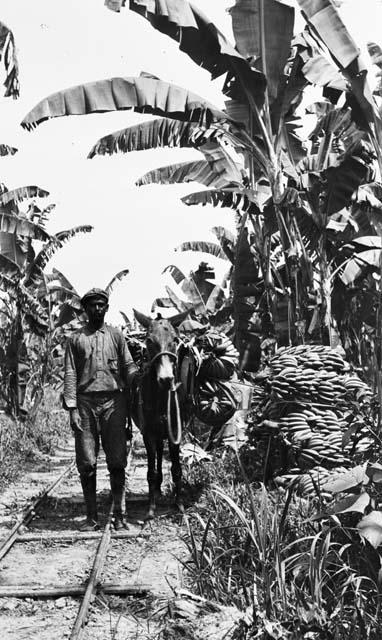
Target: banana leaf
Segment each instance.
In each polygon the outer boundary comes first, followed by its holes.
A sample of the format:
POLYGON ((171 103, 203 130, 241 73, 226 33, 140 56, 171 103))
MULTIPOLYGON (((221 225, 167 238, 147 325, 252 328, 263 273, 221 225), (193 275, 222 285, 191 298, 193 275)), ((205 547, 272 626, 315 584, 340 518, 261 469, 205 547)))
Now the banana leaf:
POLYGON ((250 199, 245 190, 231 189, 222 189, 218 190, 207 190, 190 194, 181 198, 182 202, 188 206, 201 204, 202 205, 210 204, 214 207, 227 207, 242 212, 248 212, 252 214, 257 215, 259 211, 257 204, 250 199))
POLYGON ((215 235, 218 238, 219 242, 226 242, 230 244, 232 246, 234 246, 235 242, 235 237, 233 233, 229 230, 224 227, 220 226, 216 226, 211 229, 211 230, 215 235))
POLYGON ((223 288, 219 285, 215 285, 208 298, 205 304, 206 310, 207 312, 214 313, 221 307, 223 303, 225 298, 223 288))
POLYGON ((206 186, 212 186, 216 188, 220 188, 231 184, 230 180, 226 179, 224 175, 216 174, 211 169, 210 165, 206 160, 200 161, 178 163, 158 168, 148 172, 139 178, 135 183, 138 187, 150 184, 171 184, 180 183, 197 182, 206 186))
POLYGON ((233 160, 229 152, 228 148, 210 140, 209 142, 199 148, 199 149, 204 155, 209 164, 211 170, 215 175, 220 176, 225 184, 220 186, 238 185, 239 187, 246 179, 246 173, 242 164, 233 160))
MULTIPOLYGON (((172 301, 169 297, 165 298, 166 297, 162 297, 160 298, 156 298, 153 302, 151 308, 151 312, 153 313, 157 307, 162 308, 174 308, 174 305, 172 301)), ((177 311, 180 311, 179 307, 175 307, 177 311)))
POLYGON ((45 274, 45 278, 49 281, 50 277, 53 279, 58 280, 61 284, 63 286, 67 289, 73 291, 71 292, 76 293, 75 289, 68 279, 67 279, 65 275, 57 269, 53 268, 51 274, 45 274))
POLYGON ((125 276, 129 274, 129 269, 124 269, 115 274, 108 284, 106 285, 105 290, 108 294, 110 294, 114 287, 115 283, 122 280, 125 276))
POLYGON ((367 68, 361 59, 359 49, 347 29, 334 4, 329 0, 316 0, 312 2, 308 0, 297 0, 304 17, 315 33, 327 48, 336 64, 350 82, 352 91, 369 125, 375 124, 378 120, 378 130, 380 126, 380 122, 376 112, 375 106, 369 85, 365 79, 367 74, 367 68))
POLYGON ((19 98, 19 92, 18 65, 16 54, 16 49, 14 37, 12 32, 4 23, 0 22, 0 62, 2 59, 6 75, 4 83, 5 89, 5 97, 19 98))
POLYGON ((125 5, 125 0, 105 0, 104 5, 109 9, 116 12, 120 12, 121 8, 121 7, 125 5))
POLYGON ((89 152, 88 158, 92 158, 96 155, 110 155, 121 152, 125 153, 136 151, 168 147, 198 147, 210 140, 216 141, 224 135, 225 131, 220 127, 213 125, 205 130, 193 122, 183 122, 166 118, 157 118, 115 132, 101 138, 97 142, 89 152))
POLYGON ((326 195, 324 209, 328 215, 335 213, 350 205, 352 196, 359 186, 366 182, 370 182, 373 175, 373 171, 372 164, 374 157, 365 143, 360 142, 350 155, 350 152, 337 167, 330 167, 322 173, 326 181, 326 195))
POLYGON ((195 6, 185 0, 163 0, 154 3, 150 0, 130 0, 130 9, 146 18, 152 25, 156 29, 178 42, 180 50, 184 52, 197 64, 210 72, 212 79, 217 78, 224 74, 228 74, 222 91, 228 96, 239 100, 246 96, 246 90, 251 92, 260 106, 263 102, 266 81, 264 74, 252 68, 245 59, 229 42, 226 38, 206 16, 195 6))
POLYGON ((0 255, 16 263, 18 267, 22 269, 24 266, 28 257, 28 253, 25 249, 22 242, 20 242, 20 238, 15 234, 0 232, 0 255))
POLYGON ((167 273, 167 271, 178 285, 182 283, 185 278, 185 276, 181 270, 175 265, 168 265, 163 271, 162 273, 167 273))
POLYGON ((251 61, 251 66, 259 70, 266 76, 269 96, 272 101, 277 95, 280 81, 290 52, 290 46, 293 35, 294 19, 294 9, 275 0, 236 0, 235 5, 229 9, 232 19, 233 31, 237 48, 244 58, 251 61), (262 45, 264 49, 265 59, 263 59, 262 45))
POLYGON ((33 198, 35 197, 44 198, 48 196, 49 192, 37 186, 26 186, 7 191, 0 195, 0 207, 5 205, 11 202, 18 202, 23 200, 27 198, 33 198))
POLYGON ((323 87, 329 87, 341 91, 346 91, 348 87, 346 80, 341 72, 318 45, 317 40, 312 37, 309 28, 305 28, 304 32, 295 37, 294 44, 298 48, 300 61, 302 61, 301 72, 309 83, 323 87))
POLYGON ((192 304, 187 302, 180 299, 177 295, 170 287, 166 285, 165 288, 167 294, 173 305, 179 312, 183 312, 192 308, 192 304))
POLYGON ((12 279, 15 278, 19 278, 21 274, 19 266, 14 261, 7 257, 6 257, 0 253, 0 274, 5 277, 12 279))
POLYGON ((353 283, 359 276, 361 276, 365 269, 371 269, 378 273, 380 265, 381 249, 377 249, 371 249, 357 253, 354 258, 350 259, 339 276, 343 283, 346 285, 353 283))
POLYGON ((226 114, 210 103, 197 95, 185 89, 145 75, 138 77, 122 77, 103 80, 80 85, 52 94, 37 104, 24 118, 21 125, 29 131, 48 119, 58 117, 73 115, 81 115, 131 109, 138 112, 147 113, 173 118, 182 121, 192 122, 208 127, 214 122, 227 122, 228 118, 226 114))
POLYGON ((36 240, 45 241, 49 240, 51 236, 39 225, 34 223, 23 217, 19 217, 15 215, 6 213, 0 212, 0 232, 22 236, 36 240))
POLYGON ((226 260, 228 259, 225 253, 222 249, 218 244, 212 242, 200 241, 188 241, 180 244, 175 250, 184 252, 186 251, 201 252, 226 260))
POLYGON ((196 181, 205 184, 205 180, 213 179, 210 174, 209 164, 204 160, 198 160, 200 161, 188 162, 184 162, 168 165, 149 171, 138 179, 135 184, 138 186, 144 186, 150 184, 171 184, 196 181))
POLYGON ((83 225, 59 232, 51 237, 34 259, 29 266, 26 275, 24 284, 28 286, 33 283, 38 284, 42 277, 43 270, 48 262, 57 250, 63 246, 66 242, 75 236, 80 233, 88 233, 92 231, 93 227, 89 225, 83 225))
POLYGON ((0 144, 0 154, 1 158, 3 156, 14 155, 18 150, 17 148, 11 147, 5 144, 0 144))
POLYGON ((367 46, 369 55, 370 55, 372 63, 377 67, 376 75, 377 83, 376 87, 374 87, 373 92, 374 95, 382 96, 382 51, 381 47, 377 44, 373 42, 368 42, 367 46))

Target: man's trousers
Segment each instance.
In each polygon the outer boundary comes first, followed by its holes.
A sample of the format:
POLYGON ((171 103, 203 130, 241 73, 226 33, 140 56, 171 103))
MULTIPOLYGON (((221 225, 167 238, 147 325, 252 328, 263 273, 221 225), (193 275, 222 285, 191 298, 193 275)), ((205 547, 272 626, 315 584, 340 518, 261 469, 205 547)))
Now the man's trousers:
POLYGON ((76 465, 81 476, 93 475, 96 471, 97 457, 99 452, 100 440, 104 451, 109 472, 114 472, 125 468, 127 461, 127 439, 126 428, 127 406, 126 394, 122 392, 99 392, 78 395, 78 410, 80 415, 82 432, 75 432, 76 465))

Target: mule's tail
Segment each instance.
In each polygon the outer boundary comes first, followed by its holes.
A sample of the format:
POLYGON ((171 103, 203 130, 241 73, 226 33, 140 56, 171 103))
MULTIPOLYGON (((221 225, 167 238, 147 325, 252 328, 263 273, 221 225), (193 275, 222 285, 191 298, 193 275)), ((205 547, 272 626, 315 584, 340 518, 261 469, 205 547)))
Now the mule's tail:
POLYGON ((178 394, 176 386, 174 388, 169 390, 168 394, 167 407, 167 423, 168 437, 170 442, 174 445, 179 445, 181 441, 182 433, 182 424, 180 410, 179 405, 178 394))

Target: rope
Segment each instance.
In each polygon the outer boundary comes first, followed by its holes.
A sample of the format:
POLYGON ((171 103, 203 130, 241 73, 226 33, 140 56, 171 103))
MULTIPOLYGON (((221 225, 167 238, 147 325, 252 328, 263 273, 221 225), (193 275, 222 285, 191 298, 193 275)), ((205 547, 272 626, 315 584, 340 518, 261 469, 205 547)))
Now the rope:
POLYGON ((179 406, 178 395, 176 388, 170 389, 168 393, 167 408, 167 423, 168 437, 170 442, 175 446, 180 444, 182 436, 182 423, 181 419, 179 406), (175 402, 176 431, 176 436, 174 435, 172 421, 172 398, 175 402))

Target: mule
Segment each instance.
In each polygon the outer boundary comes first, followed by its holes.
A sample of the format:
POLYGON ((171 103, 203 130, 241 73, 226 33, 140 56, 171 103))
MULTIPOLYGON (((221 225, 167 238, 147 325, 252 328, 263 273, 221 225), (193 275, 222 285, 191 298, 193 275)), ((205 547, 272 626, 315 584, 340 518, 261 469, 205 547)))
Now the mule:
POLYGON ((171 473, 175 491, 175 503, 179 511, 183 513, 184 509, 182 497, 182 470, 180 460, 180 444, 182 428, 182 418, 179 405, 177 373, 177 346, 178 338, 175 326, 184 320, 185 314, 180 314, 171 319, 158 318, 154 320, 135 310, 135 317, 142 326, 147 329, 146 342, 148 361, 143 369, 140 382, 134 403, 133 416, 142 433, 147 455, 147 477, 149 493, 149 504, 146 518, 150 519, 154 517, 157 501, 161 494, 161 487, 163 478, 162 467, 164 440, 168 438, 169 452, 171 463, 171 473))

